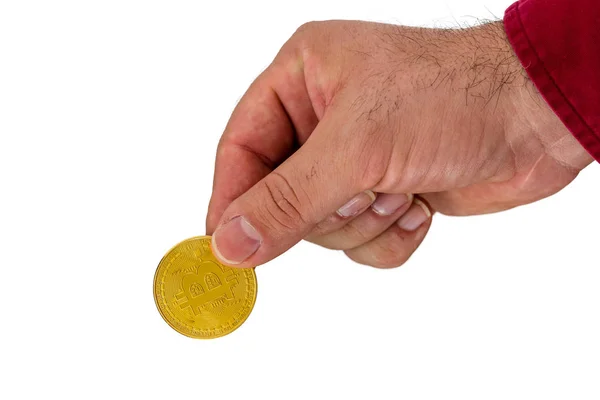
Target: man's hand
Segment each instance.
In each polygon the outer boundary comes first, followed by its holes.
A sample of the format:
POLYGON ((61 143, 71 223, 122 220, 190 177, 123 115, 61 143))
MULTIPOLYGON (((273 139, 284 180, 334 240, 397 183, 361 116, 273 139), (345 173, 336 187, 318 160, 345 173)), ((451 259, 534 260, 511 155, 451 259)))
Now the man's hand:
POLYGON ((421 243, 430 225, 432 211, 453 215, 467 215, 496 212, 538 200, 563 189, 591 159, 535 91, 509 45, 500 22, 463 30, 422 29, 362 22, 329 21, 304 25, 293 35, 264 73, 253 83, 233 113, 218 147, 213 193, 207 219, 207 232, 213 234, 214 253, 226 264, 246 267, 266 263, 304 238, 329 248, 344 250, 354 261, 378 267, 392 267, 402 265, 421 243))

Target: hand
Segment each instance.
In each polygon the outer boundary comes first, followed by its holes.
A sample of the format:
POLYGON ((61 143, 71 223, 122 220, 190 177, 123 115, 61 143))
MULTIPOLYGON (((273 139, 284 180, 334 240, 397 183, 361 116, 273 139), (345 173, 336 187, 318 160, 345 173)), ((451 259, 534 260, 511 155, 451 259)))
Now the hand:
POLYGON ((544 198, 562 189, 592 160, 536 92, 507 42, 501 22, 462 30, 423 29, 362 22, 329 21, 304 25, 290 38, 270 66, 253 83, 233 113, 218 147, 213 191, 207 219, 207 233, 213 233, 214 252, 226 264, 247 267, 268 262, 304 238, 330 248, 341 249, 354 261, 378 267, 393 267, 403 264, 419 245, 428 230, 434 210, 449 215, 470 215, 501 211, 544 198))

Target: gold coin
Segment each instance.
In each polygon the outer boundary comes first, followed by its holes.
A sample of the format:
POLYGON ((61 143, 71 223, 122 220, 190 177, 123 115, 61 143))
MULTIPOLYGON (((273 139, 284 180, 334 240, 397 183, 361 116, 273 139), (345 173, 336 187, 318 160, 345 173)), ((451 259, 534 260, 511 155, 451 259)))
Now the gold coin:
POLYGON ((161 316, 176 331, 189 337, 205 339, 221 337, 230 333, 236 329, 247 319, 253 308, 256 299, 257 287, 256 275, 253 268, 232 268, 222 265, 214 256, 210 246, 211 240, 210 236, 191 238, 179 243, 166 254, 158 265, 154 280, 154 299, 161 316))

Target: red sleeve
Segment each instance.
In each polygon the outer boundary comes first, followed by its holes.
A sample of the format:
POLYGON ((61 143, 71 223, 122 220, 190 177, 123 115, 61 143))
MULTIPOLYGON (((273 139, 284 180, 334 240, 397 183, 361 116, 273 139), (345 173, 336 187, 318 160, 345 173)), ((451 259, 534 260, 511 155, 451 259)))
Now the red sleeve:
POLYGON ((600 161, 600 0, 521 0, 511 6, 505 13, 504 24, 509 41, 529 76, 547 102, 577 139, 597 161, 600 161))

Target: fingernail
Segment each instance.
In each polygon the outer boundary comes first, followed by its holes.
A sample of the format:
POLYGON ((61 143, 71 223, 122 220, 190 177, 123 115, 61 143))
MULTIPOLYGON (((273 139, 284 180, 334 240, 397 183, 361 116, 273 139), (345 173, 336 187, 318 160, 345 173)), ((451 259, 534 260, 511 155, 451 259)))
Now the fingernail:
POLYGON ((236 265, 241 263, 247 259, 258 250, 261 244, 262 240, 261 236, 251 224, 247 222, 244 217, 239 216, 234 218, 220 227, 213 233, 212 240, 212 249, 217 258, 229 265, 236 265))
POLYGON ((401 229, 408 231, 413 231, 417 229, 426 221, 431 217, 431 213, 427 206, 423 202, 418 199, 414 199, 413 204, 407 212, 398 220, 398 224, 401 229))
POLYGON ((347 203, 337 210, 337 214, 342 217, 346 218, 354 216, 372 204, 376 197, 372 191, 368 190, 361 193, 356 196, 347 203))
POLYGON ((393 214, 403 206, 412 201, 412 194, 407 195, 405 194, 380 194, 377 198, 375 202, 371 206, 374 212, 382 216, 388 216, 393 214))

